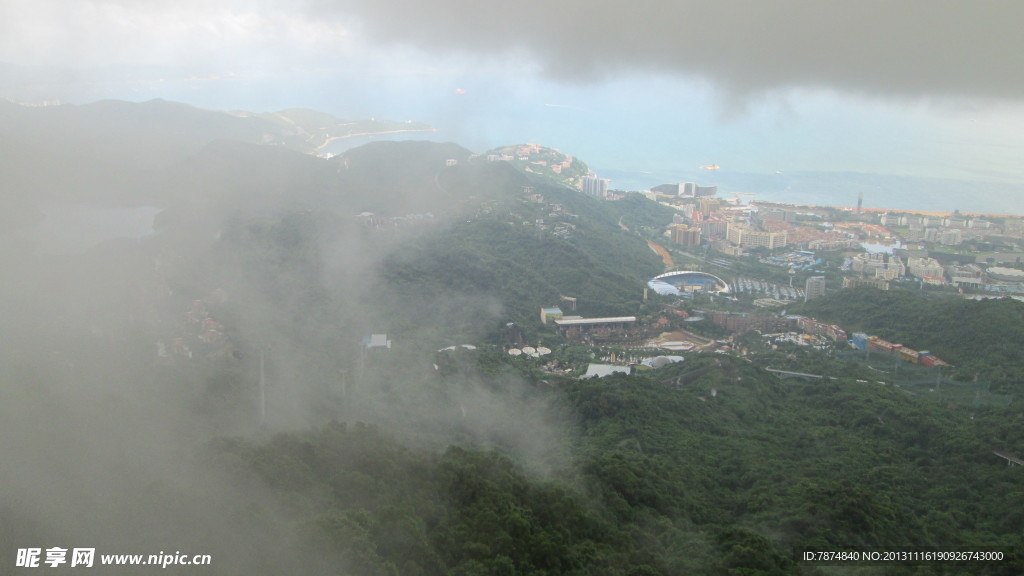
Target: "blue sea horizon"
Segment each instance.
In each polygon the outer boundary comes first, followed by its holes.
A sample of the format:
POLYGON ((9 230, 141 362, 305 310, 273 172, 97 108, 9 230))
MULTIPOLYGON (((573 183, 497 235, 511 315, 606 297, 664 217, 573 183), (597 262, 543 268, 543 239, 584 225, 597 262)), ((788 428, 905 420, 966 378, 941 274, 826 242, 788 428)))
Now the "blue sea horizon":
MULTIPOLYGON (((660 184, 692 182, 705 186, 718 185, 719 197, 728 198, 735 193, 745 204, 752 200, 814 206, 854 207, 862 195, 864 208, 872 209, 938 212, 960 212, 969 214, 1024 215, 1024 185, 1005 182, 847 171, 805 171, 768 173, 728 171, 725 167, 717 170, 667 168, 648 170, 640 170, 618 167, 610 162, 592 163, 581 157, 599 177, 611 179, 609 189, 631 192, 645 191, 660 184)), ((443 131, 429 132, 407 132, 355 137, 336 140, 323 148, 322 152, 334 154, 375 141, 420 140, 461 143, 443 131)), ((479 154, 488 149, 473 149, 479 154)), ((517 142, 503 142, 495 147, 517 142)))

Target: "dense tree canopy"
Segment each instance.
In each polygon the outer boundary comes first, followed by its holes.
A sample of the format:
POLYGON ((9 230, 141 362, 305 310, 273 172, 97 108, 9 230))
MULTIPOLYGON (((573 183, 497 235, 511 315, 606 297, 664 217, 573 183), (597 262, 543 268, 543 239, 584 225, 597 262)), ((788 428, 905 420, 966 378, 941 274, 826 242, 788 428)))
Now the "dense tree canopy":
MULTIPOLYGON (((554 389, 540 387, 529 393, 554 397, 575 416, 572 457, 557 470, 539 477, 500 452, 470 445, 433 453, 409 450, 379 428, 335 423, 309 432, 279 436, 263 446, 240 441, 220 442, 215 449, 244 463, 235 473, 260 477, 283 503, 302 538, 355 574, 817 574, 818 567, 798 561, 802 550, 965 549, 1001 550, 1008 560, 965 568, 972 574, 1015 574, 1024 566, 1017 559, 1024 548, 1018 511, 1024 504, 1020 468, 1009 467, 991 451, 995 447, 1024 453, 1024 420, 1015 409, 989 409, 971 414, 922 404, 884 387, 854 383, 781 381, 748 363, 724 357, 706 357, 638 375, 562 382, 554 389)), ((948 565, 864 567, 869 574, 947 573, 948 565)))
POLYGON ((965 380, 977 378, 997 385, 999 390, 1020 394, 1024 389, 1024 378, 1019 369, 1020 350, 1024 350, 1024 303, 1008 298, 977 301, 950 296, 925 296, 914 291, 862 289, 848 289, 829 294, 794 309, 825 321, 838 323, 850 332, 861 331, 919 350, 929 350, 954 366, 958 377, 965 380))

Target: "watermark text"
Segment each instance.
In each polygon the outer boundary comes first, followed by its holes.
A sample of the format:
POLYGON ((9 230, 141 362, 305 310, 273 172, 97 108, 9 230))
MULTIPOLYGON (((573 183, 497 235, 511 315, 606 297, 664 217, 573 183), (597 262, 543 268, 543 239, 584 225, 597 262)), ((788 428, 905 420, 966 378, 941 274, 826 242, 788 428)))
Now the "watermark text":
POLYGON ((161 551, 157 554, 97 554, 95 548, 70 548, 53 547, 49 548, 18 548, 15 567, 30 568, 50 567, 54 568, 66 565, 72 567, 93 567, 98 561, 98 565, 124 565, 157 566, 164 568, 175 566, 212 565, 212 557, 208 554, 185 555, 179 551, 168 553, 161 551))

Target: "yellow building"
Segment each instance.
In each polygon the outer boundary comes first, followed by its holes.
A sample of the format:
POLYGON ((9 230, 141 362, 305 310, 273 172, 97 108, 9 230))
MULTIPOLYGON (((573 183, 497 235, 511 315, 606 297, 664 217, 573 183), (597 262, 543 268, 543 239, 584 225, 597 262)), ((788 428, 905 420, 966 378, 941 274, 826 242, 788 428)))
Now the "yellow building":
POLYGON ((764 232, 745 227, 730 224, 727 233, 727 239, 733 244, 745 248, 756 248, 761 247, 772 249, 783 247, 787 244, 787 231, 783 230, 776 232, 764 232))
POLYGON ((701 233, 701 229, 697 227, 692 227, 680 224, 674 225, 670 228, 672 243, 677 245, 690 246, 696 246, 700 244, 701 233))

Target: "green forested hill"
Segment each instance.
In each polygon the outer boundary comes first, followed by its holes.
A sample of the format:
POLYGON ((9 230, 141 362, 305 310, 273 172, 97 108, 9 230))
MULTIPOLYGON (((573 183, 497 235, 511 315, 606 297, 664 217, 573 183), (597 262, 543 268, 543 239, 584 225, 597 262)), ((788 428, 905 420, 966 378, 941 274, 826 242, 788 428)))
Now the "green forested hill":
POLYGON ((889 565, 861 566, 858 574, 1018 574, 1023 566, 1021 468, 1009 468, 990 450, 1024 451, 1024 418, 1005 409, 969 414, 919 405, 899 393, 875 385, 782 382, 742 361, 710 357, 635 376, 561 383, 554 389, 536 388, 531 392, 562 404, 572 421, 572 456, 544 477, 527 471, 502 453, 503 446, 468 445, 438 454, 410 451, 381 429, 335 424, 304 433, 286 435, 260 446, 242 442, 219 443, 218 452, 240 462, 235 474, 256 475, 269 485, 306 544, 356 574, 826 574, 832 571, 795 561, 803 549, 999 549, 1015 559, 970 567, 889 565))
MULTIPOLYGON (((335 304, 349 309, 377 331, 395 331, 407 339, 427 337, 432 343, 464 338, 492 340, 494 330, 507 321, 536 326, 539 307, 559 304, 560 294, 578 298, 580 315, 593 316, 637 314, 647 279, 664 269, 661 261, 640 235, 620 228, 620 220, 635 225, 671 222, 671 211, 638 196, 615 202, 596 200, 540 178, 527 177, 504 162, 466 161, 469 152, 455 145, 423 142, 381 142, 351 151, 331 161, 338 178, 328 188, 299 181, 283 206, 261 211, 236 209, 212 249, 214 274, 205 283, 229 284, 244 292, 256 290, 273 300, 278 310, 293 308, 296 315, 316 304, 322 311, 302 326, 308 329, 334 316, 322 308, 335 304), (355 216, 365 209, 388 221, 378 227, 355 216), (414 212, 425 217, 400 224, 394 219, 414 212), (454 158, 461 163, 446 167, 445 158, 454 158)), ((324 161, 313 163, 323 179, 324 161)))
POLYGON ((995 384, 998 391, 1006 393, 1024 393, 1024 376, 1021 372, 1021 352, 1024 348, 1024 303, 1007 298, 976 301, 947 296, 929 296, 907 291, 882 291, 870 289, 850 289, 830 294, 794 309, 825 321, 838 323, 848 331, 862 331, 919 350, 929 350, 954 366, 957 377, 966 380, 975 378, 995 384))
MULTIPOLYGON (((0 345, 0 538, 7 572, 18 572, 13 555, 26 548, 96 546, 98 554, 210 553, 213 565, 171 569, 213 575, 270 574, 428 576, 527 575, 832 574, 845 572, 795 562, 802 549, 919 547, 997 549, 1013 557, 987 566, 861 566, 854 574, 1021 574, 1024 468, 1007 466, 992 450, 1024 456, 1024 418, 1015 405, 990 407, 922 401, 816 356, 837 380, 780 382, 757 363, 796 368, 803 359, 782 349, 747 359, 693 353, 678 364, 632 376, 577 381, 538 371, 540 362, 512 358, 492 343, 503 321, 521 322, 532 338, 539 332, 537 309, 562 295, 577 296, 581 315, 630 314, 639 309, 643 283, 663 266, 641 236, 671 219, 671 212, 636 196, 608 203, 479 158, 453 144, 383 143, 327 160, 240 142, 217 142, 175 157, 172 168, 139 172, 120 191, 169 205, 151 236, 106 242, 69 257, 34 253, 29 245, 4 246, 0 345), (364 337, 385 332, 394 346, 369 349, 364 337)), ((1020 307, 1012 302, 969 303, 850 293, 813 302, 819 315, 939 354, 962 369, 986 370, 1010 385, 1016 377, 1020 307)), ((96 573, 140 573, 134 566, 101 571, 96 573)), ((570 353, 585 361, 592 352, 581 346, 570 353)), ((50 178, 32 179, 32 189, 44 190, 50 178)))
POLYGON ((467 218, 414 237, 396 247, 384 258, 380 272, 395 307, 429 309, 454 299, 465 305, 462 312, 448 316, 458 324, 468 321, 497 327, 499 320, 533 325, 541 306, 558 305, 560 295, 576 296, 580 305, 577 313, 588 316, 635 315, 641 304, 644 282, 664 268, 659 258, 639 235, 621 229, 619 219, 671 222, 671 211, 639 197, 617 202, 600 201, 540 179, 525 177, 501 162, 451 167, 442 171, 439 181, 443 189, 467 199, 460 213, 467 218), (543 196, 543 202, 528 202, 530 194, 543 196), (529 184, 529 194, 520 189, 529 184))
POLYGON ((600 227, 598 222, 581 224, 575 238, 565 239, 544 235, 539 237, 532 229, 525 229, 520 225, 489 218, 454 226, 416 241, 416 245, 396 251, 384 264, 384 277, 397 294, 413 299, 446 295, 470 299, 488 296, 499 302, 504 316, 519 323, 533 323, 541 306, 558 304, 559 294, 575 295, 580 301, 579 312, 590 316, 635 314, 641 302, 643 286, 649 275, 660 271, 660 262, 643 241, 614 228, 600 227))

